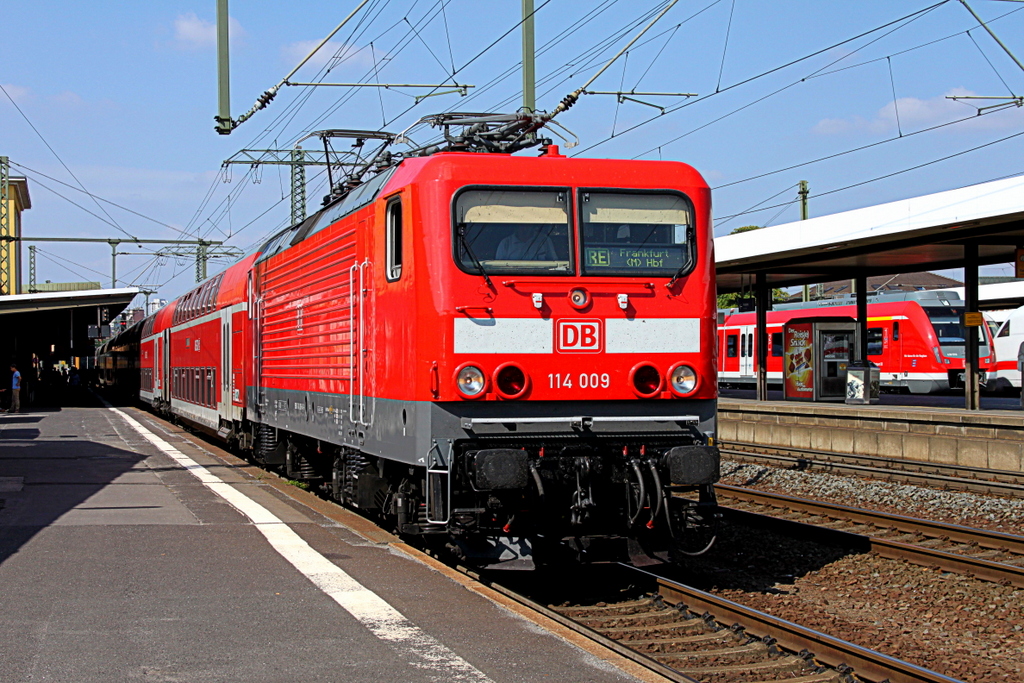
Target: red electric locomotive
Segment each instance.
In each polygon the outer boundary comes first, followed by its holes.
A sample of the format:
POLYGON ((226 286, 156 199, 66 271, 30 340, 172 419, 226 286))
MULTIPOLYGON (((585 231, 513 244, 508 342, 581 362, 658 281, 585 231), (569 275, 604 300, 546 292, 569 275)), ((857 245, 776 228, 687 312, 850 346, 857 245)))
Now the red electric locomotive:
POLYGON ((547 140, 539 156, 512 156, 508 130, 523 138, 516 117, 459 118, 463 135, 446 135, 448 145, 398 157, 380 153, 357 185, 351 176, 321 211, 273 236, 261 249, 144 321, 139 344, 142 400, 247 448, 260 463, 282 467, 290 478, 319 482, 334 499, 389 520, 401 533, 437 537, 467 561, 501 567, 528 567, 567 548, 581 559, 628 551, 634 557, 697 546, 715 514, 712 483, 717 480, 715 290, 708 186, 696 171, 683 163, 566 158, 547 140))

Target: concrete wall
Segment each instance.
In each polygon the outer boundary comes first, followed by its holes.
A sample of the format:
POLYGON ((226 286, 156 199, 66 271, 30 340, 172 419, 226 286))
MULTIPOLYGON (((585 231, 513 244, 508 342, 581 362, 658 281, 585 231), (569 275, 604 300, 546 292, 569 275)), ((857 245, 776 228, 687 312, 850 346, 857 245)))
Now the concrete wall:
POLYGON ((1024 415, 1007 411, 970 414, 954 410, 811 404, 722 400, 719 404, 718 437, 720 441, 818 450, 852 454, 878 456, 1019 472, 1024 470, 1024 415))

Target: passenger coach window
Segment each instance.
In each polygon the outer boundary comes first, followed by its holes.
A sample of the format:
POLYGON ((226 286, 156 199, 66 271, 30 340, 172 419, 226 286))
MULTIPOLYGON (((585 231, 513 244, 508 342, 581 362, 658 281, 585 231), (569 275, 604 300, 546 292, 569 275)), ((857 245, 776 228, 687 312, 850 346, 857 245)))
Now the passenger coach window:
POLYGON ((396 197, 388 203, 386 211, 386 228, 387 276, 388 281, 396 281, 401 277, 402 267, 402 205, 400 197, 396 197))
POLYGON ((568 197, 567 191, 524 191, 507 189, 466 190, 458 195, 455 204, 455 251, 457 262, 463 270, 473 273, 571 274, 570 239, 568 197))
POLYGON ((867 329, 867 355, 881 355, 883 351, 883 331, 881 327, 873 327, 867 329))
POLYGON ((590 191, 581 191, 580 196, 582 258, 582 273, 588 275, 626 275, 671 277, 689 270, 692 264, 691 246, 692 214, 688 200, 679 195, 666 193, 642 193, 632 194, 590 191))
POLYGON ((784 333, 779 332, 771 334, 771 355, 774 357, 784 357, 783 334, 784 333))
POLYGON ((728 358, 733 358, 737 357, 737 339, 738 335, 733 334, 727 336, 727 350, 726 354, 728 358))

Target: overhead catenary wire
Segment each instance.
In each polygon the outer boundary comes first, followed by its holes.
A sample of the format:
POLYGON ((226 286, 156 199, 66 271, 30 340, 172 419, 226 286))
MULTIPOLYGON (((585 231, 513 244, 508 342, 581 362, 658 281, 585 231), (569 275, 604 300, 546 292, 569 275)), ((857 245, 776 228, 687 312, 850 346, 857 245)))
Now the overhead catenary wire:
MULTIPOLYGON (((896 171, 873 177, 869 179, 837 188, 817 193, 815 196, 819 197, 834 194, 916 170, 954 158, 1017 138, 1024 135, 1024 130, 1016 133, 935 159, 896 171)), ((721 217, 721 220, 728 220, 749 213, 756 213, 788 205, 793 202, 764 207, 748 212, 742 212, 721 217)))
POLYGON ((75 186, 33 169, 14 161, 10 161, 11 165, 17 167, 27 174, 42 177, 76 191, 86 194, 99 201, 105 203, 151 222, 160 226, 165 227, 185 235, 185 231, 175 226, 151 217, 140 212, 94 194, 82 188, 75 186))
MULTIPOLYGON (((865 37, 896 25, 895 31, 902 28, 909 22, 926 14, 949 2, 951 0, 941 0, 936 3, 920 10, 905 15, 869 30, 812 52, 803 56, 736 82, 715 92, 666 109, 664 113, 653 116, 638 123, 619 134, 619 136, 638 129, 664 116, 705 101, 718 95, 750 83, 865 37)), ((663 147, 707 126, 783 91, 809 78, 807 76, 734 111, 672 140, 660 144, 632 158, 641 158, 659 146, 663 147)), ((577 156, 609 142, 612 138, 606 137, 576 152, 571 156, 577 156)), ((828 67, 848 57, 855 53, 850 53, 830 63, 828 67)))
POLYGON ((972 34, 970 30, 965 32, 983 58, 990 67, 996 76, 1011 95, 1014 95, 1013 89, 1009 86, 977 41, 972 34))
POLYGON ((873 148, 899 140, 908 138, 969 121, 977 120, 979 116, 989 115, 995 112, 984 112, 980 114, 974 114, 904 134, 900 136, 895 136, 876 141, 806 161, 794 164, 715 186, 713 189, 718 190, 807 166, 873 148))
POLYGON ((93 195, 87 191, 84 185, 58 154, 17 103, 4 87, 0 83, 0 89, 33 131, 51 153, 68 173, 89 196, 92 197, 100 211, 106 215, 111 225, 121 232, 131 237, 130 233, 123 229, 106 211, 93 195))
POLYGON ((716 92, 720 91, 721 87, 721 83, 724 71, 724 66, 726 58, 733 19, 735 10, 736 0, 732 0, 725 38, 716 88, 716 92))

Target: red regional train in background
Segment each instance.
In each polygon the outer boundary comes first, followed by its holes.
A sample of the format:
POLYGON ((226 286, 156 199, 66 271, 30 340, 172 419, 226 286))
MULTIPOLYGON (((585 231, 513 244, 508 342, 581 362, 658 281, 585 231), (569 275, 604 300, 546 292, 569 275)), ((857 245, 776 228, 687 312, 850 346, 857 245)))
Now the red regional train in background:
POLYGON ((151 407, 221 437, 292 478, 314 483, 341 503, 378 515, 404 534, 438 538, 465 561, 504 568, 527 568, 567 551, 578 559, 628 555, 637 558, 702 546, 716 515, 713 483, 719 477, 719 454, 714 442, 717 404, 714 271, 709 188, 698 172, 683 163, 566 158, 546 139, 539 156, 512 156, 523 129, 515 117, 469 115, 438 119, 448 144, 399 157, 383 151, 333 193, 321 210, 269 239, 261 248, 101 347, 98 362, 104 382, 126 385, 151 407))
MULTIPOLYGON (((881 295, 868 300, 868 320, 867 357, 880 368, 880 387, 920 394, 963 388, 966 328, 959 323, 966 306, 951 293, 927 291, 881 295)), ((720 313, 718 330, 719 366, 719 381, 722 386, 753 386, 756 380, 755 313, 730 309, 720 313)), ((766 315, 769 342, 768 363, 768 382, 781 385, 783 380, 783 325, 796 318, 818 317, 857 318, 856 305, 850 298, 777 305, 766 315)), ((991 334, 987 326, 976 328, 979 336, 979 364, 983 384, 995 367, 991 334)))

